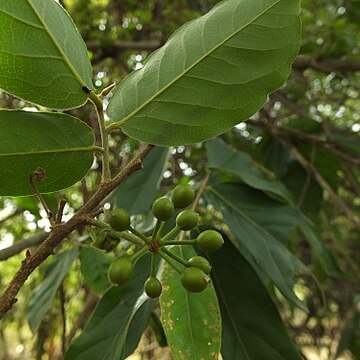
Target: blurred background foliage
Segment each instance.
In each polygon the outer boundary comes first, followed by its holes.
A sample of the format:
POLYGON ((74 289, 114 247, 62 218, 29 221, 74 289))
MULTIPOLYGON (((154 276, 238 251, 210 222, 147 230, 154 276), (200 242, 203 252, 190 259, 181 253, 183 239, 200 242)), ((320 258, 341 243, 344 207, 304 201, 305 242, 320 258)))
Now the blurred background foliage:
MULTIPOLYGON (((324 270, 321 257, 315 255, 301 235, 294 235, 289 241, 290 248, 313 272, 314 276, 303 276, 298 279, 296 293, 308 304, 309 312, 290 306, 277 292, 273 294, 292 337, 306 359, 360 359, 360 110, 360 0, 302 0, 303 37, 301 49, 287 84, 269 97, 267 104, 255 116, 220 137, 234 148, 246 153, 269 170, 288 187, 297 205, 313 222, 319 237, 331 255, 331 267, 324 270)), ((61 0, 62 4, 73 18, 88 47, 94 70, 94 82, 98 90, 120 81, 130 72, 141 67, 150 53, 163 44, 180 25, 206 12, 219 1, 212 0, 61 0)), ((55 297, 54 303, 34 334, 30 330, 27 317, 29 301, 34 295, 34 289, 41 283, 46 267, 54 260, 48 259, 27 282, 20 293, 19 302, 0 325, 0 359, 61 359, 63 347, 75 336, 93 311, 99 297, 84 284, 79 261, 75 261, 55 297)), ((46 215, 34 197, 0 199, 0 291, 9 282, 29 246, 38 244, 49 225, 46 215), (12 252, 17 243, 21 247, 12 252)), ((179 181, 201 181, 207 172, 205 147, 202 143, 190 146, 171 148, 163 174, 159 193, 163 194, 179 181)), ((65 197, 67 201, 64 220, 68 219, 89 197, 97 183, 101 165, 96 163, 87 179, 60 194, 47 195, 48 205, 55 207, 59 199, 65 197)), ((152 329, 147 330, 137 351, 130 359, 170 359, 171 355, 167 348, 159 348, 157 341, 164 345, 158 332, 155 319, 152 329)), ((115 169, 124 164, 137 144, 119 131, 113 134, 111 141, 111 164, 115 169)), ((0 92, 0 107, 5 108, 30 108, 35 106, 0 92)), ((96 120, 90 106, 70 111, 94 127, 96 120)), ((62 245, 63 250, 87 237, 86 232, 80 231, 71 235, 62 245)), ((146 226, 146 215, 140 215, 137 220, 141 226, 146 226)))

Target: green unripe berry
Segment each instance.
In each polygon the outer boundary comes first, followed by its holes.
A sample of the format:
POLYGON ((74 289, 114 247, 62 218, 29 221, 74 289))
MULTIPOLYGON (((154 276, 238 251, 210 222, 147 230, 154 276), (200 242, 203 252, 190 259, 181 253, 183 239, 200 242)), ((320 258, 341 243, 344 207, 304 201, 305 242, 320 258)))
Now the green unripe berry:
POLYGON ((187 184, 178 184, 174 189, 172 193, 171 199, 176 209, 177 208, 184 208, 188 206, 193 202, 195 197, 195 193, 191 186, 187 184))
POLYGON ((171 200, 165 197, 161 197, 154 201, 152 208, 154 216, 159 220, 162 221, 166 221, 170 219, 173 216, 174 212, 174 206, 171 200))
POLYGON ((126 210, 121 208, 117 208, 119 209, 114 209, 111 214, 109 221, 110 226, 116 231, 123 231, 129 229, 130 225, 130 216, 126 210))
POLYGON ((184 288, 189 291, 192 292, 196 293, 204 291, 208 284, 208 277, 203 271, 196 267, 189 267, 184 270, 181 276, 181 282, 184 288))
POLYGON ((200 256, 194 256, 188 260, 189 264, 193 267, 199 268, 201 270, 206 274, 209 275, 211 271, 212 268, 209 262, 204 257, 200 256))
POLYGON ((108 273, 109 280, 114 283, 118 285, 121 285, 126 283, 132 276, 134 271, 134 267, 132 261, 128 258, 116 258, 112 263, 109 268, 108 273))
POLYGON ((145 283, 145 293, 151 298, 155 298, 159 297, 162 291, 162 285, 160 281, 156 278, 154 277, 150 277, 145 283))
POLYGON ((198 215, 195 211, 191 210, 184 210, 178 214, 176 218, 176 223, 178 227, 182 230, 190 230, 194 228, 197 225, 198 221, 198 215))
POLYGON ((224 241, 222 235, 218 232, 214 230, 206 230, 199 235, 197 239, 197 244, 200 249, 205 252, 214 252, 218 250, 223 245, 224 241))

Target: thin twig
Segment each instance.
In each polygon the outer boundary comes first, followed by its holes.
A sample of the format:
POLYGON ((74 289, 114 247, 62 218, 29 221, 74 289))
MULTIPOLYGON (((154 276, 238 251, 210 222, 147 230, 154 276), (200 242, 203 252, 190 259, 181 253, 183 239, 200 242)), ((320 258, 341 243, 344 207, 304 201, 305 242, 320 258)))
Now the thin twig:
POLYGON ((59 204, 58 210, 56 216, 56 224, 60 224, 62 221, 62 219, 64 208, 66 204, 66 200, 62 199, 59 204))
POLYGON ((10 214, 6 217, 0 220, 0 225, 1 225, 6 222, 12 219, 23 212, 23 210, 19 208, 14 211, 14 212, 10 214))
POLYGON ((30 247, 37 245, 44 241, 48 235, 48 233, 42 232, 39 233, 26 239, 24 239, 16 242, 12 245, 11 246, 4 249, 0 250, 0 261, 2 261, 6 260, 11 257, 30 247))
POLYGON ((282 137, 276 137, 290 152, 294 157, 305 169, 311 173, 314 178, 318 183, 328 194, 331 201, 345 214, 346 214, 353 223, 357 229, 360 229, 360 220, 353 212, 342 198, 338 196, 332 188, 317 170, 315 166, 310 162, 299 152, 297 148, 282 137))
MULTIPOLYGON (((306 195, 309 189, 310 183, 311 183, 312 175, 308 170, 307 172, 306 179, 297 203, 297 206, 300 210, 305 200, 306 195)), ((314 162, 315 157, 317 148, 316 147, 314 144, 312 147, 310 161, 312 165, 314 162)))
MULTIPOLYGON (((340 149, 331 141, 326 138, 314 135, 304 133, 298 130, 294 129, 284 126, 279 126, 274 124, 273 127, 275 127, 277 132, 286 137, 290 137, 308 142, 315 145, 319 145, 325 148, 330 152, 352 165, 360 165, 360 157, 353 156, 340 149)), ((269 130, 269 127, 267 123, 263 121, 259 121, 251 119, 246 120, 246 122, 254 126, 269 130)))
POLYGON ((66 308, 65 310, 66 298, 65 291, 63 283, 62 283, 59 289, 60 306, 61 310, 62 329, 61 346, 61 350, 64 357, 67 347, 66 328, 66 308))
POLYGON ((198 205, 202 195, 208 184, 211 174, 211 172, 207 172, 207 173, 201 184, 201 185, 198 191, 195 199, 191 207, 191 209, 195 211, 198 205))
POLYGON ((103 149, 102 158, 102 181, 105 182, 109 181, 111 176, 110 172, 109 155, 108 132, 106 131, 103 104, 102 102, 94 92, 91 92, 89 96, 90 99, 94 105, 96 112, 97 116, 102 148, 103 149))

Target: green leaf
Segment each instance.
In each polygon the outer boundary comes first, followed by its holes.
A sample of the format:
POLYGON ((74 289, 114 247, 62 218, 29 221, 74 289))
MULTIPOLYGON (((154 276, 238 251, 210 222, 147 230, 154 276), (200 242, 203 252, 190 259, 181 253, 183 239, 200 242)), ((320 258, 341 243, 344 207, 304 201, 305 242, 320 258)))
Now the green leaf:
POLYGON ((221 311, 223 326, 222 340, 223 339, 221 354, 224 360, 256 360, 265 358, 269 360, 300 360, 300 357, 290 339, 279 314, 270 296, 251 266, 230 242, 226 241, 222 248, 210 256, 210 260, 212 267, 212 276, 219 301, 221 311))
POLYGON ((42 182, 34 180, 40 192, 53 192, 70 186, 84 177, 90 169, 93 161, 93 150, 94 134, 88 126, 77 118, 62 113, 48 113, 4 110, 0 110, 0 168, 2 172, 0 179, 0 195, 16 196, 35 194, 29 182, 29 175, 41 167, 45 172, 45 178, 42 182))
POLYGON ((344 272, 341 269, 335 256, 327 249, 322 241, 318 237, 314 231, 310 223, 305 218, 300 215, 298 220, 303 219, 301 226, 301 231, 302 233, 308 241, 313 253, 313 257, 314 271, 317 275, 321 275, 318 270, 322 270, 325 280, 327 275, 335 277, 340 277, 344 276, 344 272), (318 269, 315 267, 321 267, 318 269))
POLYGON ((295 202, 300 209, 309 216, 314 216, 321 210, 323 199, 323 190, 320 186, 298 162, 294 161, 288 165, 288 170, 286 174, 281 180, 291 192, 293 195, 295 202))
POLYGON ((282 183, 278 181, 274 174, 258 163, 253 160, 248 154, 235 150, 230 147, 221 139, 215 139, 206 143, 206 147, 208 158, 208 167, 211 169, 215 169, 232 174, 240 178, 243 182, 251 187, 262 191, 276 197, 291 203, 292 201, 291 196, 282 183))
POLYGON ((359 134, 354 133, 342 132, 340 130, 336 129, 332 129, 328 134, 331 141, 332 141, 337 145, 349 152, 349 153, 353 155, 358 156, 360 155, 360 138, 359 134))
POLYGON ((294 228, 298 222, 297 218, 298 214, 292 211, 290 206, 273 201, 262 193, 241 184, 224 184, 220 185, 210 186, 206 192, 206 197, 208 201, 222 211, 224 217, 224 221, 239 240, 236 244, 240 251, 243 246, 251 254, 259 268, 270 278, 283 294, 287 298, 300 307, 304 308, 304 304, 297 298, 293 291, 294 279, 297 274, 301 272, 305 272, 306 268, 281 242, 286 242, 294 228))
POLYGON ((1 35, 0 50, 0 87, 6 91, 25 100, 47 107, 59 109, 67 109, 77 107, 85 103, 88 95, 82 88, 94 89, 92 82, 92 69, 87 53, 86 46, 69 15, 55 0, 16 0, 16 1, 0 1, 0 31, 1 35))
POLYGON ((77 248, 71 248, 73 249, 65 250, 57 255, 54 262, 48 267, 43 281, 34 291, 29 303, 29 308, 28 319, 30 327, 33 332, 37 330, 44 316, 51 307, 57 292, 64 278, 67 274, 72 264, 79 254, 77 248))
POLYGON ((333 189, 337 189, 340 183, 338 173, 338 171, 341 167, 341 162, 339 158, 335 155, 330 152, 325 148, 317 147, 315 145, 307 144, 301 144, 297 147, 309 161, 314 165, 317 170, 333 189))
POLYGON ((143 168, 135 173, 124 181, 118 188, 116 192, 116 206, 127 209, 130 214, 138 214, 149 210, 156 197, 157 193, 163 174, 166 163, 168 152, 167 148, 156 147, 144 161, 143 164, 143 168))
POLYGON ((65 357, 65 360, 120 360, 124 359, 134 351, 140 339, 143 332, 148 324, 151 311, 153 307, 153 301, 143 294, 143 289, 144 283, 148 276, 150 267, 150 256, 144 256, 136 263, 134 276, 126 286, 113 286, 107 291, 99 303, 95 312, 80 335, 71 344, 65 357))
MULTIPOLYGON (((185 290, 181 284, 180 275, 166 262, 162 275, 163 291, 160 297, 161 319, 169 345, 175 360, 189 359, 194 360, 199 360, 203 359, 212 360, 218 360, 220 350, 221 336, 221 320, 218 302, 216 296, 213 286, 210 284, 204 292, 200 293, 191 293, 185 290)), ((191 247, 177 247, 170 250, 175 254, 188 259, 196 254, 191 247)))
POLYGON ((268 94, 282 85, 289 75, 291 65, 298 51, 300 39, 299 0, 228 0, 220 3, 204 16, 188 23, 175 32, 165 45, 149 57, 143 68, 130 74, 117 88, 107 110, 110 119, 115 122, 111 128, 121 127, 130 136, 148 143, 168 146, 193 143, 202 141, 224 132, 255 113, 265 102, 268 94))
MULTIPOLYGON (((33 195, 34 196, 27 196, 13 197, 12 199, 18 208, 22 210, 27 210, 29 211, 38 218, 40 219, 41 218, 40 211, 43 207, 39 207, 39 200, 37 197, 33 195)), ((43 197, 47 205, 51 211, 55 213, 57 210, 59 202, 57 197, 55 193, 52 193, 48 194, 44 194, 43 197)))
POLYGON ((112 260, 112 257, 100 250, 93 247, 83 247, 80 253, 81 271, 85 279, 87 286, 93 291, 101 294, 105 292, 110 286, 110 281, 108 280, 107 273, 109 267, 112 260))

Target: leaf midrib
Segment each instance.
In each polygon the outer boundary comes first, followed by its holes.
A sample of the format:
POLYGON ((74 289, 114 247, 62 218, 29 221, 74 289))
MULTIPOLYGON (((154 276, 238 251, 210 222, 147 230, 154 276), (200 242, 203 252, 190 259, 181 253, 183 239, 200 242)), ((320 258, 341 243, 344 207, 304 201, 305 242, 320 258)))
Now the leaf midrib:
MULTIPOLYGON (((241 336, 236 325, 235 321, 231 315, 232 314, 229 308, 229 306, 226 300, 225 301, 225 296, 220 286, 221 285, 219 285, 216 290, 217 294, 220 295, 221 298, 223 302, 224 307, 232 326, 237 339, 238 339, 240 345, 243 350, 245 356, 246 354, 246 360, 250 360, 248 353, 243 342, 241 338, 241 336)), ((219 282, 215 272, 214 272, 212 276, 215 281, 215 283, 219 284, 219 282)))
POLYGON ((22 156, 39 155, 43 154, 62 153, 85 152, 90 152, 100 150, 100 148, 93 146, 89 146, 91 147, 83 147, 73 148, 59 149, 39 150, 35 151, 8 153, 0 153, 0 159, 3 157, 18 156, 22 156))
POLYGON ((228 36, 221 42, 216 46, 211 49, 202 56, 196 61, 192 65, 185 69, 176 77, 151 97, 140 106, 124 118, 113 123, 107 128, 110 130, 120 127, 126 124, 131 118, 142 110, 155 99, 158 97, 170 87, 184 76, 214 52, 236 35, 240 32, 245 29, 249 26, 255 21, 279 3, 282 0, 277 0, 276 2, 265 9, 250 21, 228 36))
MULTIPOLYGON (((191 348, 195 353, 197 358, 198 358, 195 343, 193 332, 192 324, 191 319, 190 308, 189 295, 187 291, 185 289, 185 294, 186 312, 188 320, 190 337, 192 345, 191 348)), ((184 257, 183 251, 180 246, 179 249, 179 251, 182 257, 184 257)))
POLYGON ((60 53, 62 58, 64 62, 70 70, 70 71, 74 76, 76 80, 81 84, 79 85, 85 86, 86 84, 70 62, 69 62, 67 57, 63 50, 50 30, 46 23, 47 22, 44 22, 42 18, 32 3, 32 0, 27 0, 28 3, 34 13, 39 20, 42 25, 43 25, 44 29, 49 36, 60 53))
POLYGON ((269 236, 275 241, 276 241, 272 234, 271 234, 263 228, 257 223, 238 208, 235 206, 230 202, 221 194, 212 187, 208 185, 207 189, 229 206, 231 208, 235 211, 242 217, 248 221, 255 227, 259 229, 262 233, 264 233, 269 236))

